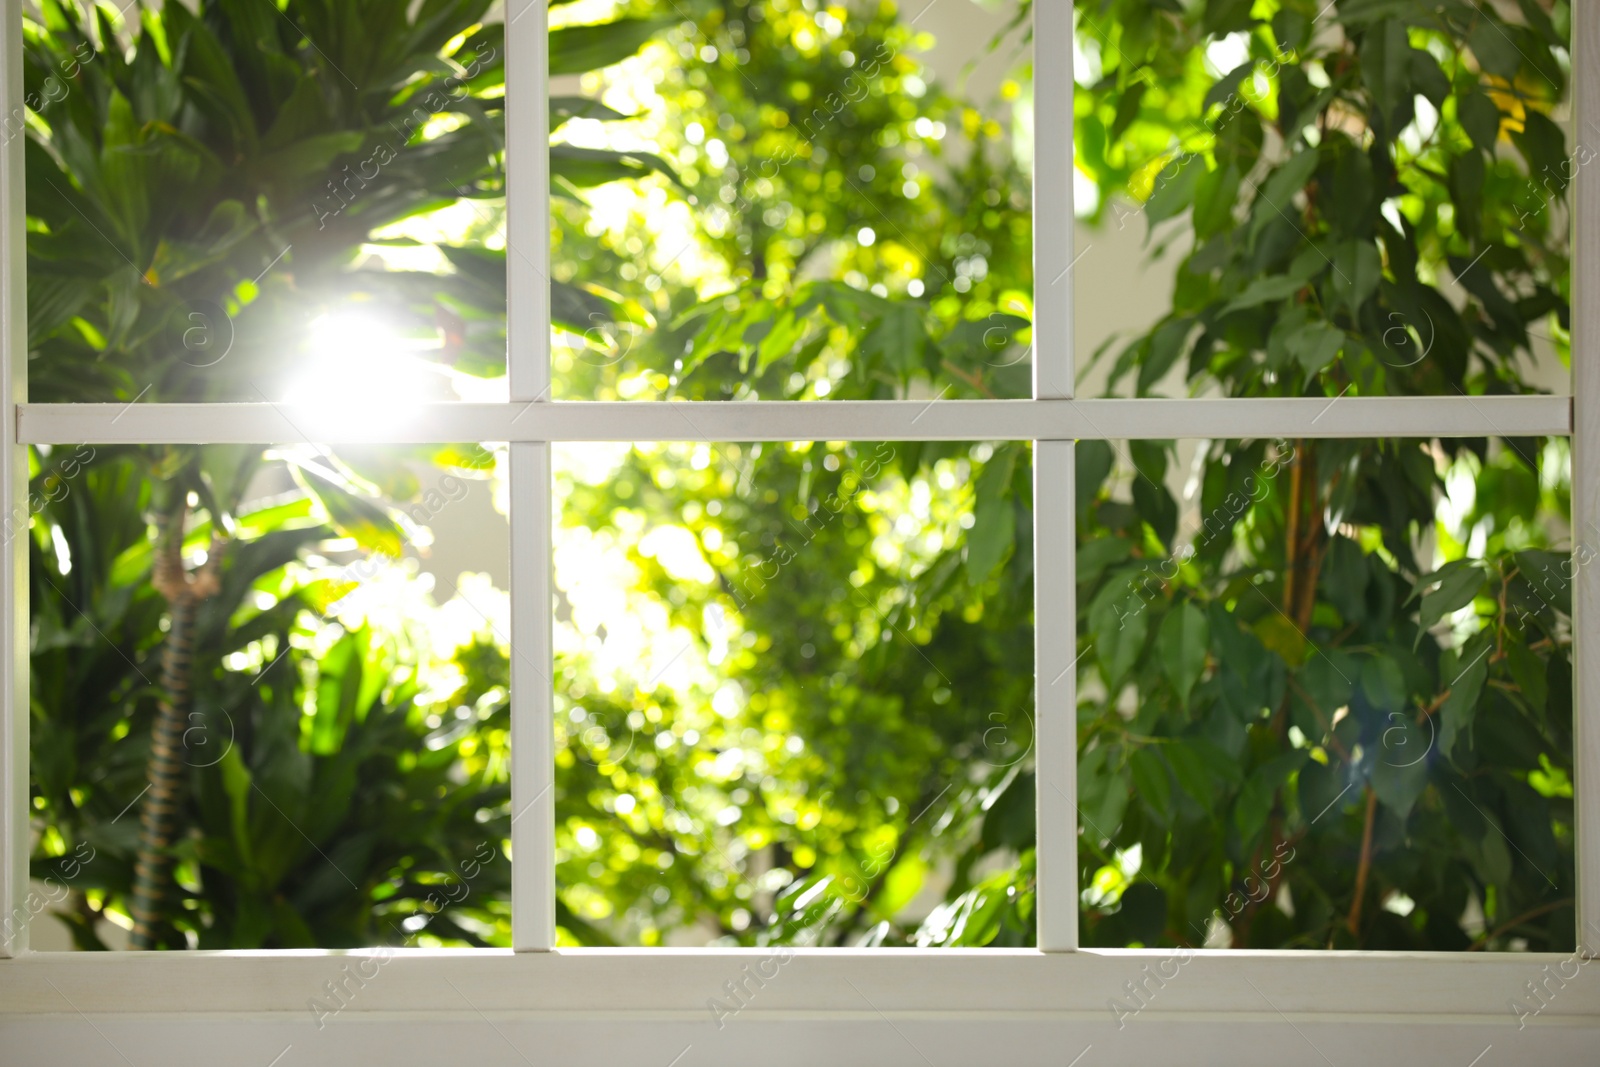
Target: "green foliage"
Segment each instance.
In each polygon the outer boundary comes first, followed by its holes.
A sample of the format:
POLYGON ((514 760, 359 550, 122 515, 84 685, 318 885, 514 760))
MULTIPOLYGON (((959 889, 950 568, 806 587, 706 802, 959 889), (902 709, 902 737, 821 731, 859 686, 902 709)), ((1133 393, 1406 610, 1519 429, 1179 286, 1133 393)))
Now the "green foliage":
MULTIPOLYGON (((1086 944, 1568 949, 1573 943, 1570 624, 1567 453, 1558 441, 1083 442, 1077 447, 1081 880, 1086 944)), ((568 942, 1022 945, 1034 942, 1031 455, 1024 444, 821 444, 636 447, 559 468, 556 806, 559 926, 568 942)), ((1566 143, 1550 116, 1564 100, 1568 4, 1521 4, 1522 22, 1467 3, 1108 3, 1079 6, 1078 159, 1107 226, 1144 214, 1156 253, 1182 248, 1171 312, 1091 367, 1118 388, 1264 397, 1528 393, 1538 328, 1567 356, 1566 143)), ((844 19, 778 0, 682 0, 669 23, 557 28, 558 67, 631 59, 666 104, 657 115, 574 97, 554 100, 556 386, 564 398, 862 398, 1026 395, 1033 287, 1026 179, 1000 124, 928 83, 913 54, 925 42, 886 4, 844 19), (603 225, 589 212, 615 178, 632 178, 638 199, 603 225), (692 208, 689 243, 658 248, 666 216, 692 208), (582 121, 645 133, 614 149, 582 121)), ((208 944, 358 944, 423 911, 446 940, 503 941, 503 862, 462 866, 505 833, 504 648, 486 636, 458 650, 448 689, 426 679, 439 666, 369 620, 346 630, 316 618, 336 596, 304 561, 331 529, 380 549, 404 534, 388 505, 416 496, 415 475, 370 453, 298 459, 303 492, 266 517, 241 505, 244 456, 97 457, 35 530, 38 770, 43 864, 105 839, 107 901, 126 887, 111 819, 137 788, 162 603, 149 588, 146 468, 197 494, 191 553, 222 529, 233 605, 212 627, 205 680, 246 727, 236 758, 200 770, 183 927, 208 944), (256 789, 289 791, 313 842, 287 837, 256 789), (428 904, 437 886, 469 886, 464 904, 428 904), (319 849, 361 889, 344 894, 319 849)), ((493 376, 503 364, 504 252, 443 246, 447 273, 366 270, 358 257, 393 222, 457 199, 499 196, 499 68, 488 58, 438 127, 409 133, 358 196, 311 202, 328 179, 363 164, 449 74, 502 46, 471 8, 428 7, 378 45, 341 8, 290 0, 286 23, 222 2, 193 17, 144 12, 132 59, 95 54, 30 148, 39 397, 223 397, 289 372, 318 310, 369 298, 420 327, 445 320, 458 371, 493 376), (239 329, 224 375, 173 364, 184 343, 160 325, 211 300, 239 329), (132 183, 108 192, 107 161, 132 183)), ((53 6, 30 48, 37 87, 83 35, 53 6)), ((404 6, 369 2, 372 18, 405 22, 404 6)), ((431 458, 482 472, 456 449, 431 458)))
MULTIPOLYGON (((400 634, 370 625, 342 628, 352 617, 332 606, 355 585, 341 572, 301 564, 308 548, 331 537, 304 497, 287 503, 267 501, 236 516, 242 536, 224 557, 220 591, 200 608, 195 710, 183 738, 194 832, 179 846, 177 930, 200 948, 347 947, 405 940, 396 924, 413 915, 430 918, 429 936, 480 943, 501 939, 510 866, 499 852, 507 821, 505 678, 475 666, 476 645, 457 651, 457 685, 438 687, 441 666, 416 653, 400 634), (469 735, 428 725, 457 708, 474 709, 476 730, 469 735)), ((100 947, 96 914, 118 904, 130 886, 136 821, 129 810, 143 790, 166 603, 148 582, 153 554, 144 518, 151 490, 134 455, 86 448, 65 461, 44 464, 34 483, 41 506, 30 538, 33 613, 33 787, 36 808, 48 825, 35 858, 36 875, 53 874, 85 842, 95 857, 73 881, 75 908, 63 914, 81 947, 100 947)), ((190 535, 191 552, 209 544, 208 528, 190 535)))
POLYGON ((1018 565, 975 574, 960 532, 985 490, 964 490, 978 470, 1011 472, 1007 495, 1028 483, 1027 449, 960 445, 818 446, 635 447, 602 474, 563 474, 564 527, 557 546, 557 581, 576 613, 557 643, 557 709, 562 739, 557 762, 558 885, 579 923, 562 923, 575 940, 592 940, 591 922, 630 940, 657 944, 677 928, 695 925, 738 942, 854 943, 1027 942, 1027 925, 990 914, 907 924, 905 908, 946 860, 958 868, 948 895, 994 891, 973 865, 995 849, 1026 850, 1033 834, 1030 640, 1016 640, 1030 603, 1030 568, 1018 565), (583 616, 585 603, 617 603, 601 593, 599 550, 620 557, 628 618, 661 618, 669 629, 639 662, 616 663, 627 634, 622 617, 583 616), (756 852, 771 857, 759 879, 739 873, 756 852), (911 512, 921 515, 915 543, 895 531, 911 512))
MULTIPOLYGON (((267 467, 288 465, 301 491, 286 500, 262 500, 263 448, 92 450, 61 463, 42 451, 33 519, 34 808, 42 830, 35 865, 48 873, 84 845, 96 850, 64 914, 81 946, 99 947, 98 916, 127 913, 143 782, 160 694, 187 689, 196 701, 183 740, 187 798, 175 849, 179 890, 162 941, 219 948, 360 945, 417 938, 483 944, 508 940, 506 673, 487 631, 442 659, 426 641, 424 603, 411 630, 356 613, 338 597, 400 558, 411 533, 396 507, 421 495, 416 462, 483 471, 485 455, 462 449, 320 452, 309 446, 276 451, 267 467), (198 644, 175 678, 160 673, 167 616, 153 568, 166 543, 150 522, 175 530, 177 554, 198 569, 208 557, 222 589, 198 607, 198 644), (323 555, 341 537, 374 558, 333 574, 323 555)), ((482 24, 489 0, 233 3, 91 8, 49 0, 26 26, 25 85, 34 110, 27 139, 30 383, 34 400, 268 400, 319 368, 311 325, 327 312, 358 306, 398 324, 398 333, 439 339, 434 356, 454 374, 503 375, 505 252, 433 243, 453 271, 375 269, 372 248, 417 244, 392 228, 455 203, 503 197, 503 26, 482 24)), ((569 70, 635 53, 654 27, 625 19, 556 36, 569 70)), ((651 156, 597 151, 553 158, 556 181, 589 186, 660 165, 651 156)), ((574 97, 552 107, 557 117, 610 115, 574 97)), ((557 286, 557 308, 596 305, 595 297, 557 286)))
MULTIPOLYGON (((1378 442, 1206 442, 1195 457, 1198 497, 1185 502, 1168 484, 1191 456, 1164 442, 1079 446, 1080 793, 1086 941, 1093 944, 1198 943, 1216 935, 1244 947, 1571 947, 1570 625, 1555 567, 1568 476, 1564 449, 1546 441, 1378 442)), ((1561 203, 1562 142, 1547 116, 1564 97, 1564 5, 1521 26, 1467 5, 1153 5, 1128 1, 1079 10, 1081 43, 1093 66, 1078 96, 1078 160, 1100 189, 1099 213, 1129 215, 1111 196, 1131 190, 1163 250, 1189 232, 1171 313, 1112 355, 1106 375, 1150 395, 1181 379, 1185 390, 1247 396, 1529 392, 1530 324, 1546 326, 1564 356, 1569 275, 1561 203)), ((1026 258, 1001 240, 1022 215, 1013 172, 981 150, 917 201, 928 209, 904 226, 893 193, 852 196, 849 167, 893 139, 873 110, 877 83, 837 121, 807 128, 810 170, 751 173, 764 156, 784 160, 796 101, 850 88, 834 56, 866 53, 867 19, 800 46, 745 47, 754 36, 810 29, 807 14, 751 3, 700 14, 682 63, 685 111, 728 153, 725 164, 689 147, 666 151, 707 207, 702 238, 722 255, 689 304, 658 274, 632 296, 666 324, 622 357, 568 364, 575 393, 760 398, 1009 395, 981 347, 995 325, 1006 346, 1025 336, 1032 302, 996 299, 1032 287, 1026 258), (986 242, 982 293, 953 284, 911 300, 895 257, 909 257, 913 276, 967 240, 986 242), (962 208, 975 173, 998 177, 991 215, 962 208), (813 62, 803 77, 783 68, 796 53, 813 62), (865 222, 876 240, 848 240, 865 222)), ((761 883, 730 883, 760 905, 730 922, 720 880, 702 895, 721 935, 737 939, 981 945, 1031 937, 1031 824, 1000 833, 1001 799, 1033 787, 1026 760, 1011 779, 978 765, 949 791, 959 815, 932 832, 912 824, 901 787, 881 839, 842 836, 843 868, 791 853, 753 769, 715 870, 745 867, 742 851, 765 850, 761 883), (924 871, 955 863, 945 902, 917 929, 871 908, 913 855, 924 871), (1003 869, 987 880, 970 877, 981 861, 1003 869)), ((968 583, 1031 554, 1025 480, 996 492, 1020 456, 1006 448, 972 469, 974 519, 961 558, 968 583)), ((906 682, 852 671, 845 675, 893 703, 848 716, 851 751, 918 752, 906 682)), ((950 613, 910 637, 951 684, 952 752, 973 752, 988 691, 933 651, 950 613)), ((695 511, 697 467, 655 453, 651 477, 671 495, 626 504, 664 523, 695 511)), ((967 590, 983 600, 978 647, 1027 648, 1028 608, 967 590)), ((797 605, 769 622, 736 620, 781 651, 837 607, 797 605)), ((780 479, 773 506, 808 515, 825 493, 780 479)), ((558 259, 558 269, 628 272, 586 244, 558 259)), ((838 818, 872 820, 875 782, 855 796, 831 795, 838 818)), ((781 447, 752 458, 743 485, 759 485, 791 460, 781 447)), ((907 575, 907 603, 935 603, 942 571, 907 575)), ((898 453, 898 474, 910 483, 936 475, 916 450, 898 453)), ((677 610, 693 619, 717 594, 678 588, 677 610)), ((639 891, 619 888, 594 914, 638 908, 639 891)), ((787 675, 755 681, 728 667, 743 694, 765 693, 787 675)), ((952 116, 935 91, 903 115, 952 116)), ((600 867, 562 869, 569 900, 600 867)), ((674 918, 697 891, 669 877, 674 918)), ((707 756, 741 746, 722 734, 703 742, 707 756)), ((663 921, 646 906, 628 915, 658 932, 663 921)), ((680 807, 663 771, 661 814, 680 807)), ((759 781, 791 779, 765 763, 759 781)))
POLYGON ((1531 3, 1523 26, 1470 3, 1320 5, 1289 0, 1257 10, 1212 2, 1179 13, 1128 0, 1081 15, 1094 84, 1078 97, 1078 161, 1103 191, 1099 209, 1116 211, 1123 226, 1133 214, 1111 200, 1125 189, 1141 201, 1149 228, 1191 209, 1193 246, 1180 263, 1173 310, 1150 334, 1123 348, 1109 374, 1113 385, 1138 367, 1137 392, 1153 393, 1184 356, 1188 389, 1214 382, 1230 395, 1489 394, 1530 391, 1525 376, 1530 324, 1545 321, 1565 357, 1570 274, 1563 195, 1577 164, 1551 114, 1565 97, 1567 3, 1555 3, 1553 20, 1531 3), (1236 64, 1214 77, 1207 63, 1236 64))
MULTIPOLYGON (((1165 473, 1173 444, 1135 445, 1108 482, 1109 455, 1096 455, 1078 536, 1092 568, 1080 571, 1088 678, 1080 711, 1089 943, 1194 942, 1219 934, 1250 947, 1572 947, 1570 559, 1558 553, 1570 474, 1563 444, 1531 441, 1382 441, 1202 442, 1195 460, 1199 528, 1180 536, 1165 473), (1123 915, 1135 890, 1149 922, 1138 936, 1123 915)), ((1538 323, 1566 359, 1570 273, 1563 192, 1576 164, 1550 115, 1566 97, 1568 4, 1522 4, 1522 24, 1481 5, 1385 3, 1153 5, 1132 0, 1079 10, 1090 85, 1078 95, 1078 159, 1121 226, 1141 211, 1159 250, 1193 237, 1179 264, 1171 313, 1118 351, 1107 372, 1112 389, 1131 376, 1138 395, 1172 388, 1242 397, 1528 393, 1538 323)))
POLYGON ((636 327, 614 338, 594 330, 555 352, 556 396, 575 399, 680 396, 693 399, 883 398, 904 395, 912 382, 933 382, 949 396, 1027 396, 1031 253, 1026 176, 1005 150, 1002 125, 944 95, 911 53, 929 42, 886 5, 832 23, 832 14, 760 0, 695 0, 674 6, 684 19, 662 42, 685 58, 656 59, 657 91, 670 101, 670 115, 647 128, 664 158, 673 161, 695 212, 695 231, 686 244, 661 250, 659 274, 641 263, 640 252, 656 241, 647 212, 632 220, 625 232, 592 237, 558 201, 554 277, 619 293, 635 312, 636 327), (946 140, 973 138, 977 151, 947 151, 946 140))

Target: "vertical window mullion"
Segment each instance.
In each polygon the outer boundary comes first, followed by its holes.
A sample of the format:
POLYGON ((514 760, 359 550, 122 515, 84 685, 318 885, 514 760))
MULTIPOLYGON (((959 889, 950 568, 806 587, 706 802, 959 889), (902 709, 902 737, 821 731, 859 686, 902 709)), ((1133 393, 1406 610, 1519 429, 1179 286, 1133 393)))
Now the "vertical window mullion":
MULTIPOLYGON (((1577 944, 1600 950, 1600 644, 1593 633, 1600 620, 1600 517, 1600 366, 1596 346, 1600 344, 1600 291, 1595 274, 1600 258, 1600 169, 1584 165, 1574 175, 1572 199, 1574 213, 1572 311, 1573 424, 1571 471, 1574 551, 1573 640, 1577 881, 1577 944)), ((1573 90, 1576 114, 1572 128, 1580 133, 1600 119, 1600 11, 1575 4, 1573 23, 1573 90)))
MULTIPOLYGON (((509 448, 511 653, 512 937, 516 950, 539 951, 555 947, 553 687, 551 559, 552 509, 549 442, 518 442, 509 448)), ((551 385, 549 249, 548 10, 545 0, 509 0, 506 9, 507 368, 511 402, 548 403, 551 385)))
POLYGON ((555 947, 553 671, 551 569, 552 503, 550 469, 550 443, 515 443, 510 446, 509 504, 511 563, 511 661, 510 668, 512 839, 512 930, 515 949, 540 952, 555 947))
POLYGON ((1035 120, 1033 394, 1036 399, 1068 399, 1074 395, 1073 327, 1074 319, 1072 276, 1074 239, 1073 156, 1073 4, 1063 1, 1034 3, 1034 94, 1035 120))
MULTIPOLYGON (((30 841, 28 828, 29 735, 28 478, 27 449, 17 443, 17 404, 27 401, 25 216, 23 162, 25 137, 8 130, 0 161, 0 338, 5 364, 0 380, 0 458, 0 497, 4 502, 4 564, 0 568, 0 638, 6 651, 0 693, 0 958, 21 953, 27 946, 30 841)), ((23 115, 21 12, 8 3, 0 30, 0 91, 9 117, 23 115)))
MULTIPOLYGON (((1034 493, 1037 848, 1037 927, 1039 947, 1045 951, 1074 951, 1078 943, 1075 648, 1076 644, 1074 446, 1069 440, 1034 442, 1034 493)), ((1034 4, 1035 154, 1034 199, 1034 399, 1071 399, 1075 372, 1073 352, 1073 7, 1065 1, 1034 4)))
POLYGON ((1045 951, 1073 951, 1078 947, 1076 694, 1075 507, 1075 444, 1068 441, 1039 441, 1034 443, 1036 744, 1037 832, 1037 914, 1039 947, 1045 951))
POLYGON ((549 400, 551 381, 549 350, 550 260, 548 76, 548 9, 544 0, 508 0, 506 11, 506 86, 505 95, 507 255, 507 366, 511 402, 541 402, 549 400))

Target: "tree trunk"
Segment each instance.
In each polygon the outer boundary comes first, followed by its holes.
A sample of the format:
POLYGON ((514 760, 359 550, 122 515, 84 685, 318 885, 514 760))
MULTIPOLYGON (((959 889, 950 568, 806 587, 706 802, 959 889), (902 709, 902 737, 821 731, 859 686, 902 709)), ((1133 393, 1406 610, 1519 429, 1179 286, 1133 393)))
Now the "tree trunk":
POLYGON ((156 949, 173 862, 171 847, 181 829, 179 817, 188 770, 183 759, 183 739, 192 706, 192 673, 195 617, 199 602, 191 596, 181 595, 170 606, 170 626, 162 656, 162 689, 147 767, 148 787, 142 799, 136 865, 130 909, 134 923, 129 945, 135 949, 156 949))
POLYGON ((144 950, 157 948, 162 939, 173 864, 172 846, 183 832, 181 813, 188 769, 184 756, 184 739, 193 705, 195 626, 200 604, 218 590, 217 569, 221 543, 214 539, 205 564, 192 576, 183 569, 182 548, 188 507, 182 487, 168 485, 175 503, 158 516, 158 541, 151 581, 169 602, 169 627, 162 654, 161 691, 146 774, 148 786, 141 799, 139 833, 129 910, 134 922, 129 947, 144 950))

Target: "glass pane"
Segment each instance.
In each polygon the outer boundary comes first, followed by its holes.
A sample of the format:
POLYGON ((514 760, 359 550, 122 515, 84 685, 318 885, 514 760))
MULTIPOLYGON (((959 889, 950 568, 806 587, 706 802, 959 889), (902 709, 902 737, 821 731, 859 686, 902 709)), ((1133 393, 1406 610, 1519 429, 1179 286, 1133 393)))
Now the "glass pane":
POLYGON ((562 943, 649 945, 1016 945, 1033 943, 1032 596, 1027 445, 830 444, 566 446, 557 451, 557 880, 562 943))
MULTIPOLYGON (((734 0, 714 5, 685 5, 655 44, 638 57, 580 84, 612 109, 569 121, 556 135, 554 279, 588 295, 559 325, 554 351, 555 397, 562 399, 778 399, 1027 396, 1030 376, 1031 270, 1031 19, 1027 8, 1009 3, 797 4, 781 0, 734 0), (636 169, 661 173, 637 182, 611 182, 616 173, 587 163, 595 149, 630 150, 636 169)), ((551 10, 556 21, 586 22, 589 12, 576 6, 551 10)))
POLYGON ((1360 5, 1291 2, 1216 10, 1215 5, 1166 5, 1156 18, 1147 4, 1122 0, 1078 15, 1077 114, 1078 209, 1088 227, 1076 269, 1081 395, 1339 396, 1570 393, 1571 177, 1595 155, 1574 133, 1571 117, 1570 5, 1475 5, 1469 18, 1437 15, 1426 4, 1360 5))
POLYGON ((1570 576, 1595 550, 1572 541, 1567 440, 1496 439, 1450 442, 1408 440, 1082 443, 1078 446, 1081 863, 1085 944, 1282 948, 1571 951, 1575 944, 1570 576))
POLYGON ((488 4, 368 4, 361 19, 332 19, 333 7, 299 2, 85 5, 47 0, 26 20, 27 164, 30 384, 33 401, 333 401, 382 409, 414 401, 503 399, 505 272, 502 152, 503 26, 481 22, 488 4))
POLYGON ((34 453, 30 522, 16 529, 30 549, 32 727, 33 947, 222 949, 509 944, 507 629, 508 538, 497 448, 473 445, 388 450, 294 446, 40 448, 34 453))

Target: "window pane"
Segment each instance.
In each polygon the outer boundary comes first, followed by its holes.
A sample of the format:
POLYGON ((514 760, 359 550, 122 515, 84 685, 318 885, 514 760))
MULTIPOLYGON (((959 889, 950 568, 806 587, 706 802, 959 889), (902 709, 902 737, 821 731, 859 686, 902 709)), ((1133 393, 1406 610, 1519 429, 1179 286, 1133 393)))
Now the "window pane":
POLYGON ((566 446, 557 451, 557 878, 563 943, 655 945, 1016 945, 1033 943, 1032 604, 1027 445, 832 444, 566 446))
POLYGON ((1120 3, 1078 13, 1076 207, 1088 226, 1075 272, 1080 395, 1351 396, 1570 393, 1571 214, 1567 184, 1594 152, 1572 133, 1570 19, 1530 7, 1475 7, 1473 19, 1434 18, 1424 5, 1357 5, 1243 6, 1224 20, 1208 5, 1166 6, 1158 16, 1145 5, 1120 3))
MULTIPOLYGON (((1085 944, 1269 948, 1571 951, 1575 937, 1573 846, 1570 469, 1566 439, 1444 442, 1417 440, 1079 443, 1080 801, 1085 944)), ((1575 559, 1585 562, 1595 550, 1581 541, 1575 559)))
POLYGON ((30 385, 34 401, 323 401, 385 409, 415 401, 503 399, 505 272, 501 103, 504 51, 502 26, 478 24, 484 5, 387 5, 359 20, 324 18, 318 5, 205 3, 95 7, 97 21, 85 24, 84 5, 49 3, 44 16, 29 16, 24 78, 30 106, 27 163, 30 385))
POLYGON ((34 832, 34 948, 127 948, 135 915, 149 918, 134 947, 229 949, 509 943, 507 620, 508 542, 495 448, 473 445, 388 450, 297 445, 276 447, 41 448, 34 453, 30 525, 20 521, 14 534, 29 539, 32 589, 32 828, 34 832))
MULTIPOLYGON (((640 56, 584 83, 632 122, 570 121, 557 133, 557 161, 598 148, 631 149, 638 166, 663 172, 637 183, 556 182, 554 278, 626 309, 617 323, 578 321, 556 335, 554 396, 563 399, 775 399, 1027 396, 1030 376, 1031 272, 1031 43, 1026 9, 965 3, 802 5, 775 0, 738 0, 687 10, 640 56)), ((552 9, 553 19, 582 22, 589 14, 575 7, 552 9)))

